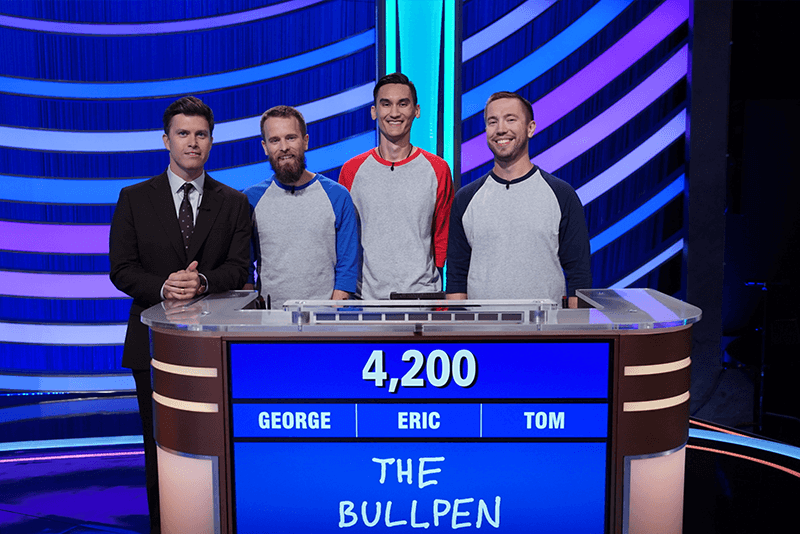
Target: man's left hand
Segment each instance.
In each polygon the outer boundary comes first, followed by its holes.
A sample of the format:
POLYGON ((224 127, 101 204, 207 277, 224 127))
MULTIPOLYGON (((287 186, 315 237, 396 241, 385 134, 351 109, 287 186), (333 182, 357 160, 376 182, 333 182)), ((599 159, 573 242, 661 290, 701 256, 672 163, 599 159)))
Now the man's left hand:
POLYGON ((201 284, 201 281, 197 270, 198 262, 194 260, 185 270, 181 270, 170 274, 164 286, 164 295, 166 299, 188 300, 194 298, 197 294, 201 284))

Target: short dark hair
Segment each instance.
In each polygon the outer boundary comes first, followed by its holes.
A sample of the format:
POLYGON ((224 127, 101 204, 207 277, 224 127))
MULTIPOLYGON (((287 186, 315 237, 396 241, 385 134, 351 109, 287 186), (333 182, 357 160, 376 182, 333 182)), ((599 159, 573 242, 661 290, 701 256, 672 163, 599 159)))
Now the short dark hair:
POLYGON ((298 110, 293 107, 285 105, 278 105, 269 109, 263 113, 260 122, 260 128, 262 139, 266 142, 266 138, 264 132, 264 124, 268 118, 287 118, 294 117, 298 120, 303 138, 307 133, 307 127, 303 115, 298 110))
POLYGON ((407 76, 399 72, 385 75, 379 79, 374 88, 373 93, 373 100, 377 105, 377 96, 380 88, 385 85, 392 84, 397 84, 409 86, 412 96, 412 101, 413 105, 417 106, 417 93, 414 85, 407 76))
POLYGON ((501 99, 508 98, 515 99, 521 102, 528 115, 528 122, 534 120, 533 110, 530 101, 515 93, 506 91, 499 91, 501 92, 496 92, 490 96, 486 103, 484 111, 484 121, 486 121, 486 110, 491 102, 501 99))
POLYGON ((175 101, 168 106, 163 115, 163 124, 165 134, 169 135, 169 131, 172 119, 175 116, 181 114, 188 116, 202 116, 207 120, 209 127, 209 134, 213 134, 214 122, 213 112, 210 107, 203 102, 199 98, 192 96, 185 96, 175 101))

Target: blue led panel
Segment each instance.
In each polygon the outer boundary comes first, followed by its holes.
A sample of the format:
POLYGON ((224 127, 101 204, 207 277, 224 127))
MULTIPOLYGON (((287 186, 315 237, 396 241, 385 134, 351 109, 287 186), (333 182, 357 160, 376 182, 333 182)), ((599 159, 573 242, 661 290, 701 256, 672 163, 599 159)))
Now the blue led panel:
POLYGON ((351 343, 230 343, 230 352, 235 520, 239 532, 257 532, 265 520, 277 531, 325 532, 340 529, 357 532, 395 528, 497 528, 516 533, 529 532, 532 524, 548 532, 605 532, 608 475, 611 341, 567 342, 427 342, 408 343, 380 341, 351 343))

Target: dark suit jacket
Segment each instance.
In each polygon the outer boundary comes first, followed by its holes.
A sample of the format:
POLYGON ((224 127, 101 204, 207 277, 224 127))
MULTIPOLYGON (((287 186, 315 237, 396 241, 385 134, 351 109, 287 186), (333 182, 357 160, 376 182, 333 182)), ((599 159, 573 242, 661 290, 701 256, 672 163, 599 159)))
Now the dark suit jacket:
POLYGON ((251 227, 249 205, 244 195, 206 175, 203 194, 188 252, 184 248, 177 216, 166 172, 158 176, 122 189, 111 224, 109 256, 111 281, 119 290, 133 297, 123 355, 122 366, 134 369, 150 369, 150 351, 148 327, 141 323, 139 313, 161 301, 160 289, 171 273, 184 269, 195 259, 199 262, 197 270, 207 278, 210 292, 222 292, 233 289, 241 289, 247 280, 251 227))

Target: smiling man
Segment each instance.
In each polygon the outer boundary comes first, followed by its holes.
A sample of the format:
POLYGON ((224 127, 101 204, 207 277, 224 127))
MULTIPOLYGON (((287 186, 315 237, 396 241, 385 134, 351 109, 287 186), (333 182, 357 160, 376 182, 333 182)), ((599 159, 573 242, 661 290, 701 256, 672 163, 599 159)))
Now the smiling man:
POLYGON ((251 273, 248 288, 256 282, 252 267, 253 260, 257 265, 257 287, 261 295, 275 307, 280 307, 284 301, 297 299, 320 300, 345 300, 356 290, 358 262, 358 221, 350 195, 344 187, 322 175, 306 170, 305 157, 309 139, 304 118, 300 112, 290 106, 276 106, 266 111, 261 118, 262 147, 275 174, 244 191, 250 203, 253 227, 251 273))
POLYGON ((139 320, 142 311, 166 299, 184 302, 208 292, 221 292, 241 288, 246 281, 251 227, 247 200, 243 194, 211 178, 203 169, 212 147, 214 120, 212 110, 196 97, 184 97, 169 105, 163 116, 164 133, 162 139, 170 157, 169 167, 161 175, 122 189, 111 223, 109 253, 111 282, 120 290, 133 298, 121 365, 131 369, 135 380, 140 414, 143 426, 147 492, 152 532, 160 532, 159 499, 155 442, 153 435, 152 396, 150 368, 150 345, 148 327, 139 320))
POLYGON ((446 260, 449 218, 453 195, 451 170, 445 160, 410 144, 412 122, 421 115, 414 85, 404 74, 396 73, 384 76, 377 82, 373 92, 374 104, 371 109, 372 118, 377 121, 379 132, 379 146, 350 160, 342 167, 339 180, 350 191, 361 222, 363 259, 359 287, 363 299, 387 299, 392 292, 409 293, 428 293, 442 291, 441 271, 446 260))
MULTIPOLYGON (((530 102, 515 93, 497 92, 488 99, 484 115, 487 143, 494 156, 494 168, 487 175, 461 188, 456 194, 451 215, 448 257, 447 290, 449 299, 551 299, 560 303, 562 296, 574 297, 575 290, 592 287, 589 239, 582 206, 573 188, 565 182, 541 170, 531 162, 527 147, 536 127, 530 102)), ((571 298, 570 306, 576 305, 576 300, 571 298)))

